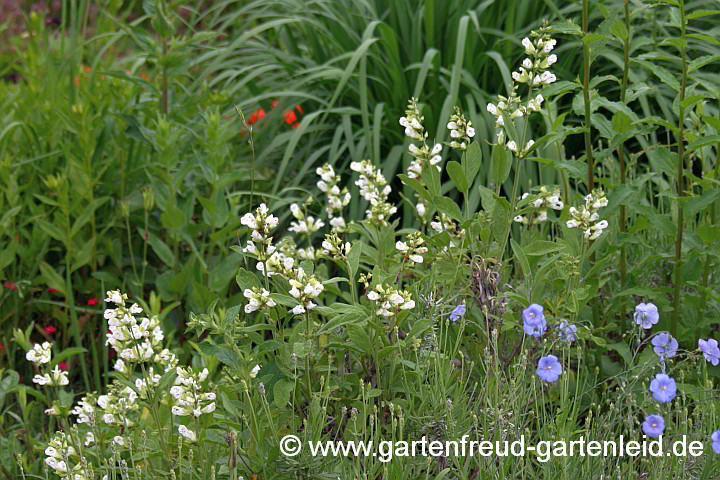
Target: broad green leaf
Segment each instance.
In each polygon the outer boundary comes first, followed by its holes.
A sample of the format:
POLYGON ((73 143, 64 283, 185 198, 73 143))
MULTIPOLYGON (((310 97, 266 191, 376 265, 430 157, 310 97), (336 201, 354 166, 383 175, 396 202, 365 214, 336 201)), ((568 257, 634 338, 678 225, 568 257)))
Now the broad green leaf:
POLYGON ((447 215, 455 220, 459 221, 463 221, 463 216, 459 206, 452 200, 450 198, 438 196, 433 196, 433 203, 435 207, 438 211, 447 215))
POLYGON ((61 293, 65 294, 65 282, 59 274, 55 271, 53 267, 46 262, 42 261, 39 266, 41 273, 44 278, 47 285, 52 288, 57 290, 61 293))
POLYGON ((512 168, 513 157, 508 150, 506 150, 503 146, 495 145, 492 152, 492 176, 493 182, 497 185, 503 184, 508 178, 512 168))
POLYGON ((467 178, 459 162, 451 161, 445 166, 451 179, 458 190, 463 193, 467 193, 469 187, 467 178))

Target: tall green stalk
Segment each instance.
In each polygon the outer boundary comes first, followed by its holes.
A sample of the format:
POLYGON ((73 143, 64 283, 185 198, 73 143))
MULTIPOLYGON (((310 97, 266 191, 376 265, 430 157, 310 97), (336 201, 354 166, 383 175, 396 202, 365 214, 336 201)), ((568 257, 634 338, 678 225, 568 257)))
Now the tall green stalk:
POLYGON ((585 130, 584 134, 587 166, 587 182, 588 194, 594 189, 594 164, 592 151, 591 128, 591 122, 590 93, 589 89, 590 69, 590 51, 589 44, 586 40, 589 24, 589 0, 583 0, 583 31, 585 36, 583 38, 583 63, 584 67, 583 82, 584 112, 584 124, 585 130))
POLYGON ((680 0, 681 40, 679 48, 682 62, 682 77, 678 103, 679 113, 678 117, 677 150, 677 173, 676 184, 678 201, 676 201, 677 209, 677 220, 675 250, 675 292, 673 302, 673 314, 671 324, 671 332, 673 336, 677 336, 677 331, 680 315, 682 284, 682 254, 684 211, 682 199, 685 195, 684 181, 683 177, 684 169, 684 158, 685 154, 684 143, 685 139, 684 122, 685 113, 684 102, 688 78, 688 71, 686 37, 685 0, 680 0))
MULTIPOLYGON (((623 77, 621 87, 621 103, 625 104, 627 89, 629 78, 629 59, 630 37, 630 25, 629 0, 624 0, 624 18, 626 33, 623 46, 624 56, 624 62, 623 77)), ((621 287, 625 285, 627 280, 627 251, 626 246, 622 243, 620 251, 620 261, 619 266, 621 287)), ((626 182, 625 149, 625 145, 623 141, 618 147, 618 152, 620 175, 620 184, 625 186, 626 182)), ((619 230, 621 234, 626 233, 627 211, 626 205, 620 205, 619 214, 619 230)), ((623 318, 623 328, 627 329, 627 319, 623 318)))
MULTIPOLYGON (((584 67, 583 80, 584 116, 584 124, 585 130, 584 134, 587 168, 587 185, 588 193, 592 192, 594 188, 594 163, 592 147, 591 128, 592 130, 591 121, 590 89, 589 85, 590 79, 590 47, 587 38, 589 31, 589 0, 583 0, 583 63, 584 67)), ((598 327, 599 315, 599 305, 596 297, 592 302, 592 307, 593 325, 598 327)), ((595 256, 593 252, 588 260, 591 268, 595 261, 595 256)))

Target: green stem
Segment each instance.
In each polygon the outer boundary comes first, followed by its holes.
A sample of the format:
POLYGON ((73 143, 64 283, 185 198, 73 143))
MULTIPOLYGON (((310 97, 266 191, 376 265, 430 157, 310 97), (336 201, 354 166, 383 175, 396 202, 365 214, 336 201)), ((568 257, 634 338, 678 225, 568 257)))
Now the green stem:
MULTIPOLYGON (((310 353, 308 350, 306 353, 305 362, 306 378, 308 394, 308 405, 312 400, 312 385, 310 371, 310 353)), ((310 339, 310 315, 309 311, 305 311, 306 323, 306 341, 310 339)))
POLYGON ((683 181, 685 151, 684 146, 684 122, 685 110, 683 105, 688 77, 687 55, 685 43, 686 37, 685 0, 680 0, 681 34, 680 50, 682 63, 682 80, 678 104, 679 111, 677 143, 678 147, 677 170, 677 194, 678 198, 676 202, 678 211, 677 220, 675 254, 675 292, 673 302, 674 309, 671 324, 671 334, 676 337, 680 315, 682 284, 682 254, 684 211, 682 199, 685 195, 684 180, 683 181))
MULTIPOLYGON (((584 68, 583 85, 584 107, 584 124, 585 130, 584 134, 587 165, 588 166, 587 175, 587 182, 588 194, 594 189, 594 180, 593 175, 594 169, 591 138, 591 115, 589 86, 590 66, 590 50, 589 45, 583 36, 583 60, 584 68)), ((589 16, 589 0, 583 0, 583 31, 586 36, 588 34, 589 16)))
POLYGON ((129 219, 129 211, 128 214, 125 218, 126 222, 126 227, 128 242, 128 247, 130 252, 132 268, 136 281, 139 279, 136 268, 135 263, 135 259, 133 250, 132 245, 132 239, 130 226, 129 219))
MULTIPOLYGON (((621 103, 626 103, 626 95, 629 78, 629 62, 630 28, 629 0, 624 0, 625 28, 626 26, 627 36, 624 40, 624 66, 622 83, 621 88, 621 103)), ((621 286, 624 287, 627 280, 627 250, 625 244, 623 243, 620 250, 620 260, 619 269, 621 286)), ((618 150, 620 177, 620 184, 625 186, 626 180, 625 153, 625 147, 624 142, 619 145, 618 150)), ((626 233, 627 208, 623 203, 619 210, 619 229, 621 234, 626 233)), ((628 320, 624 316, 623 321, 623 330, 627 330, 627 324, 628 320)))

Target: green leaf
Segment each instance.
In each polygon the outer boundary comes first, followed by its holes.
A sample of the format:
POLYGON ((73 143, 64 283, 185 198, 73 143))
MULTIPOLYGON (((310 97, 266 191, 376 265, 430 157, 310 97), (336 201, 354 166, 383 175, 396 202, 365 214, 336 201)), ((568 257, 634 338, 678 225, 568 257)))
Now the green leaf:
POLYGON ((84 348, 78 347, 71 347, 67 348, 55 356, 53 358, 50 364, 50 368, 53 368, 61 362, 68 358, 72 356, 86 353, 88 351, 84 348))
POLYGON ((497 185, 502 185, 507 179, 511 171, 513 158, 509 151, 502 146, 498 145, 494 145, 492 153, 492 176, 493 182, 497 185))
POLYGON ((465 153, 463 160, 465 163, 463 166, 467 174, 468 185, 472 185, 482 165, 482 149, 480 145, 477 141, 473 141, 468 147, 465 153))
POLYGON ((76 218, 71 230, 71 235, 75 235, 91 218, 94 211, 110 199, 110 197, 102 197, 96 199, 86 207, 80 215, 76 218))
POLYGON ((367 322, 367 318, 365 315, 353 314, 344 314, 336 317, 331 320, 318 330, 317 335, 330 333, 334 330, 345 325, 351 325, 364 326, 367 322))
POLYGON ((164 212, 161 216, 161 220, 164 227, 170 229, 178 229, 182 228, 185 224, 185 216, 183 211, 178 207, 174 203, 170 205, 166 205, 164 212))
POLYGON ((612 118, 612 126, 613 130, 617 133, 625 133, 632 130, 632 120, 628 115, 621 111, 616 111, 612 118))
POLYGON ((290 401, 291 395, 295 387, 294 381, 293 383, 285 379, 280 379, 274 384, 273 389, 273 403, 276 407, 281 408, 287 407, 290 401))
POLYGON ((463 216, 461 210, 457 204, 452 200, 450 198, 438 196, 433 196, 433 203, 438 211, 445 214, 454 219, 458 221, 463 221, 463 216))
POLYGON ((362 241, 356 241, 351 248, 348 254, 348 261, 350 269, 349 278, 354 278, 359 270, 359 266, 362 250, 364 245, 362 241))
POLYGON ((523 272, 525 277, 529 277, 531 274, 531 268, 528 260, 525 254, 522 249, 515 241, 511 239, 510 241, 513 252, 515 257, 520 263, 523 272))
POLYGON ((468 180, 463 170, 462 166, 457 161, 451 161, 445 166, 452 181, 458 190, 463 193, 467 193, 469 188, 468 180))
POLYGON ((409 177, 403 174, 399 174, 398 177, 405 184, 409 186, 414 190, 428 203, 432 203, 432 195, 428 191, 423 185, 422 183, 415 179, 409 177))
POLYGON ((57 290, 61 293, 65 294, 65 282, 62 278, 54 269, 54 268, 44 261, 40 263, 39 267, 46 284, 50 287, 57 290))
POLYGON ((707 16, 716 15, 720 15, 720 10, 715 10, 699 9, 690 13, 685 16, 686 20, 690 20, 707 16))
MULTIPOLYGON (((161 261, 173 269, 176 260, 172 251, 165 243, 152 233, 148 231, 147 234, 147 241, 156 255, 160 258, 161 261)), ((138 227, 139 234, 144 237, 145 233, 142 228, 138 227)))
POLYGON ((55 225, 43 219, 36 219, 35 222, 41 230, 51 237, 65 244, 67 238, 59 228, 55 225))
POLYGON ((535 240, 523 248, 523 252, 527 255, 532 256, 544 256, 557 251, 562 250, 566 247, 565 246, 552 241, 542 240, 535 240))

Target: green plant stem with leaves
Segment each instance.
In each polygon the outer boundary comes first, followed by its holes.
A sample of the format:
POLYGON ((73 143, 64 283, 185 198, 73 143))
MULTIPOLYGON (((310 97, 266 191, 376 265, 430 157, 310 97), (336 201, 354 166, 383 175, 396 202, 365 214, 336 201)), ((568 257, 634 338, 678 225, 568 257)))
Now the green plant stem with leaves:
POLYGON ((682 286, 682 252, 684 217, 684 207, 683 203, 685 194, 684 182, 685 132, 684 128, 685 110, 684 103, 688 79, 687 45, 686 30, 685 0, 679 0, 680 8, 680 23, 681 35, 679 47, 682 65, 682 75, 678 103, 677 150, 677 176, 676 180, 677 198, 676 202, 677 208, 677 217, 675 251, 675 289, 673 301, 673 314, 671 324, 671 332, 673 336, 677 336, 680 314, 682 286))

